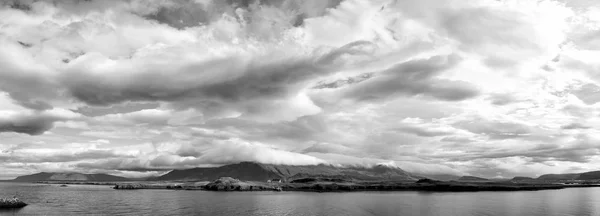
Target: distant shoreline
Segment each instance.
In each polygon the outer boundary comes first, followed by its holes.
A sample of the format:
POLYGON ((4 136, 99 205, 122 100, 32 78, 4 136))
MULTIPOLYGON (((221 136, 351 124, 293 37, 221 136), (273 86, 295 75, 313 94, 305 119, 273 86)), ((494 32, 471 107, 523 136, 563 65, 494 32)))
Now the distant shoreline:
POLYGON ((273 183, 242 181, 221 185, 204 181, 195 182, 175 181, 154 182, 142 181, 114 182, 67 181, 40 181, 36 182, 21 182, 24 183, 43 184, 74 185, 106 185, 118 190, 146 190, 151 189, 174 190, 194 190, 217 191, 291 191, 314 192, 349 192, 372 191, 415 191, 438 192, 467 192, 490 191, 524 191, 555 190, 574 187, 600 187, 600 184, 571 184, 549 183, 536 183, 494 182, 490 181, 482 182, 433 181, 419 183, 413 182, 324 182, 298 183, 273 183))

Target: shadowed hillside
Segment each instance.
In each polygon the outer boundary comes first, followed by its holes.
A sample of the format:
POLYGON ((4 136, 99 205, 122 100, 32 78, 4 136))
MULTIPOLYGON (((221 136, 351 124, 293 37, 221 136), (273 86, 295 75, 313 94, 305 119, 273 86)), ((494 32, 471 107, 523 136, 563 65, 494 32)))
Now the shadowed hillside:
POLYGON ((542 175, 536 179, 540 180, 573 180, 577 179, 580 175, 579 173, 572 173, 568 174, 548 174, 542 175))
POLYGON ((596 180, 600 179, 600 171, 591 171, 593 172, 588 172, 579 174, 576 179, 579 180, 596 180))

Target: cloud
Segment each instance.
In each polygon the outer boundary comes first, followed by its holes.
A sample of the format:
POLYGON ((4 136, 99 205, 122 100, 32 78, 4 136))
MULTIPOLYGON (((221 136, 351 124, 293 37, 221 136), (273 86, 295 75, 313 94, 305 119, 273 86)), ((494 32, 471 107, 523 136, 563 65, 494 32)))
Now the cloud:
POLYGON ((598 5, 581 1, 527 0, 519 1, 407 0, 399 1, 373 0, 185 0, 181 1, 101 0, 82 1, 64 0, 41 1, 25 0, 0 3, 0 93, 0 148, 2 152, 0 167, 12 176, 50 170, 112 173, 131 176, 157 174, 169 169, 219 165, 248 160, 269 163, 296 164, 372 164, 393 162, 405 170, 480 175, 488 177, 594 169, 600 161, 593 145, 600 122, 597 92, 600 84, 598 53, 598 5))
MULTIPOLYGON (((293 58, 271 61, 265 63, 243 58, 230 58, 194 63, 183 62, 180 67, 174 68, 170 66, 173 62, 162 57, 161 61, 150 60, 158 57, 143 57, 129 61, 113 61, 97 55, 85 56, 81 57, 72 63, 73 67, 64 76, 65 83, 74 97, 91 105, 105 105, 116 104, 128 101, 158 101, 173 102, 176 107, 183 109, 189 107, 185 101, 195 101, 194 107, 202 109, 201 103, 210 104, 237 112, 251 114, 257 109, 279 110, 288 106, 314 106, 310 100, 304 99, 299 92, 302 85, 309 80, 333 72, 345 63, 337 61, 342 56, 362 55, 361 47, 369 44, 365 42, 356 42, 322 54, 310 57, 293 58), (91 71, 86 66, 91 64, 112 65, 105 67, 99 67, 91 71), (131 74, 123 76, 109 75, 110 74, 131 74)), ((288 119, 303 115, 318 112, 318 108, 308 108, 308 113, 298 110, 296 116, 281 118, 288 119)))
POLYGON ((94 149, 79 151, 69 151, 61 152, 51 151, 43 154, 43 150, 48 150, 43 148, 41 153, 36 152, 30 148, 21 147, 21 148, 11 150, 5 154, 0 155, 0 160, 1 160, 7 163, 12 163, 16 162, 23 163, 45 163, 68 162, 97 159, 114 158, 125 158, 130 157, 132 155, 120 154, 113 150, 103 149, 94 149))
POLYGON ((434 137, 450 135, 457 133, 457 130, 451 127, 444 126, 439 124, 431 123, 425 123, 422 119, 418 118, 407 118, 403 120, 401 125, 392 129, 393 130, 416 135, 422 137, 434 137))
POLYGON ((454 124, 455 127, 463 129, 476 134, 485 135, 493 139, 510 139, 519 138, 531 135, 532 129, 528 126, 520 123, 512 122, 504 122, 490 121, 483 119, 476 120, 462 121, 454 124))
POLYGON ((172 169, 178 167, 194 167, 210 165, 219 165, 228 164, 246 161, 251 161, 268 164, 309 165, 314 165, 327 163, 327 161, 311 156, 270 147, 263 144, 246 142, 234 139, 230 140, 215 141, 207 143, 195 143, 188 145, 181 145, 180 148, 173 152, 152 152, 147 154, 143 157, 119 157, 111 159, 101 160, 95 163, 84 162, 78 163, 78 167, 85 168, 126 170, 131 171, 151 171, 172 169))
POLYGON ((0 120, 0 132, 10 132, 23 133, 31 135, 38 135, 52 128, 54 123, 53 119, 48 117, 42 116, 20 116, 13 119, 6 119, 0 120))
MULTIPOLYGON (((210 24, 219 18, 223 13, 233 15, 238 15, 240 19, 247 19, 253 24, 260 24, 256 20, 268 18, 267 14, 260 13, 286 13, 288 25, 295 26, 299 26, 303 24, 305 19, 322 15, 330 8, 334 8, 342 2, 342 0, 314 0, 292 1, 288 0, 280 1, 265 1, 231 0, 233 1, 184 1, 163 3, 155 6, 145 17, 149 18, 178 29, 210 24)), ((256 27, 258 26, 249 26, 249 28, 256 27)))
POLYGON ((326 161, 318 158, 298 153, 270 148, 264 145, 240 142, 236 142, 226 141, 204 152, 197 160, 204 163, 215 164, 226 164, 244 161, 254 161, 262 163, 271 164, 305 165, 315 165, 323 163, 327 163, 326 161))
POLYGON ((355 155, 355 154, 359 153, 358 150, 352 148, 337 144, 325 143, 316 143, 301 151, 305 154, 310 153, 326 153, 347 154, 351 154, 355 155))
POLYGON ((430 58, 413 60, 398 64, 390 68, 376 74, 374 77, 362 82, 350 86, 346 89, 343 89, 343 98, 353 98, 357 100, 381 100, 386 99, 391 96, 398 95, 414 96, 421 95, 432 97, 438 99, 450 101, 459 101, 474 97, 478 95, 478 91, 476 87, 469 83, 461 81, 455 81, 435 77, 443 71, 451 68, 460 62, 460 58, 456 55, 449 55, 447 56, 435 56, 430 58))
MULTIPOLYGON (((544 163, 548 161, 560 161, 586 163, 590 162, 595 155, 597 155, 600 150, 594 146, 595 139, 584 135, 580 135, 569 141, 564 144, 542 144, 534 145, 531 147, 523 149, 509 150, 504 149, 499 151, 489 151, 475 157, 480 158, 498 158, 519 157, 523 157, 531 159, 534 162, 544 163)), ((462 159, 473 158, 468 156, 462 159)))
POLYGON ((561 129, 571 130, 584 129, 588 129, 592 127, 588 126, 587 126, 583 124, 574 122, 575 123, 573 123, 566 125, 561 126, 561 129))
POLYGON ((494 105, 502 106, 517 102, 518 102, 518 99, 512 94, 507 94, 509 93, 505 94, 493 94, 488 97, 488 100, 494 105))
POLYGON ((62 110, 49 110, 51 111, 42 112, 24 113, 8 112, 2 113, 2 116, 0 118, 0 133, 5 132, 13 132, 26 134, 33 135, 39 135, 53 128, 55 122, 69 120, 77 117, 77 115, 68 111, 62 110))
POLYGON ((126 113, 110 114, 96 117, 93 119, 102 122, 106 124, 147 124, 162 125, 167 124, 173 113, 169 110, 151 109, 144 109, 142 110, 126 113))
POLYGON ((600 86, 590 83, 584 85, 579 89, 573 92, 575 96, 576 96, 585 103, 589 105, 594 104, 598 102, 600 102, 600 86))

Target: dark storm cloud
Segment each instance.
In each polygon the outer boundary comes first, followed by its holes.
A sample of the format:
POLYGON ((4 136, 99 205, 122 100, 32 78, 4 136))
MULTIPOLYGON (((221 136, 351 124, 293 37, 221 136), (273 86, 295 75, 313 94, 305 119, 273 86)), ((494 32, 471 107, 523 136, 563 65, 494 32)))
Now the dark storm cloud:
MULTIPOLYGON (((74 69, 63 76, 64 81, 72 95, 76 98, 91 105, 105 105, 116 104, 128 101, 176 101, 190 99, 208 100, 212 99, 223 102, 237 102, 254 99, 284 98, 294 94, 298 89, 297 85, 308 80, 334 72, 341 63, 338 61, 340 57, 350 55, 362 55, 366 53, 362 50, 371 43, 358 41, 333 50, 323 55, 313 56, 309 58, 289 59, 267 63, 251 63, 247 64, 236 58, 230 58, 200 63, 193 63, 169 74, 163 71, 172 69, 164 65, 157 67, 148 66, 144 73, 131 73, 127 75, 116 77, 104 76, 74 69)), ((79 67, 85 68, 85 61, 81 61, 79 67)))
POLYGON ((52 128, 55 121, 60 120, 51 116, 41 115, 33 115, 31 116, 18 116, 11 118, 4 119, 0 117, 0 133, 5 132, 11 132, 22 133, 32 135, 39 135, 52 128))
POLYGON ((9 95, 12 99, 16 101, 17 104, 30 109, 40 111, 51 109, 53 108, 53 106, 41 100, 37 100, 29 98, 27 95, 17 92, 11 92, 13 93, 9 93, 9 95))
POLYGON ((352 86, 345 92, 345 98, 354 98, 360 100, 383 99, 396 94, 412 96, 422 95, 448 101, 458 101, 468 99, 478 95, 479 91, 475 86, 467 82, 444 79, 436 77, 442 72, 453 67, 460 62, 460 57, 452 54, 447 56, 436 56, 426 59, 418 59, 398 64, 384 71, 379 73, 374 77, 370 79, 352 86))

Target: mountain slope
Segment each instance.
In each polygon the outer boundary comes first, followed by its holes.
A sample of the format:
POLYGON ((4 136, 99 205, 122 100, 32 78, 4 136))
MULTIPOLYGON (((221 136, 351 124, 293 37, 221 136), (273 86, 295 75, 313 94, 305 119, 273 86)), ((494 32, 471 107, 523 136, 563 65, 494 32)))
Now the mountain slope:
POLYGON ((230 177, 247 181, 260 181, 277 178, 282 178, 276 172, 266 169, 260 164, 245 162, 241 162, 243 163, 227 165, 219 167, 196 168, 181 170, 174 170, 164 175, 163 175, 151 180, 167 181, 165 180, 184 180, 207 181, 211 181, 223 177, 230 177))
POLYGON ((123 177, 104 174, 92 174, 70 173, 51 173, 41 172, 43 173, 38 173, 30 175, 20 176, 14 179, 14 181, 30 182, 39 181, 128 181, 129 179, 123 177))
POLYGON ((579 174, 579 176, 575 179, 580 180, 595 180, 600 179, 600 171, 591 171, 593 172, 588 172, 579 174))
POLYGON ((538 180, 573 180, 577 179, 580 175, 579 173, 572 173, 568 174, 549 174, 541 175, 541 176, 536 179, 538 180))
POLYGON ((402 169, 380 165, 369 168, 357 167, 337 167, 326 165, 318 165, 296 166, 284 165, 262 164, 250 162, 241 162, 241 163, 209 168, 197 168, 182 170, 174 170, 166 174, 155 179, 160 181, 171 180, 180 180, 211 181, 223 177, 230 177, 246 181, 266 181, 270 179, 282 179, 286 181, 290 181, 295 179, 321 177, 351 180, 392 180, 396 181, 411 180, 411 181, 416 179, 402 169))

